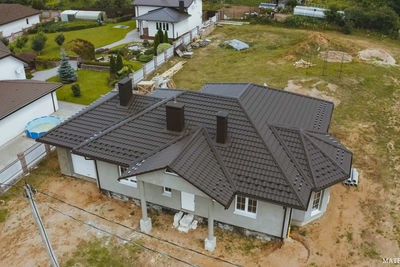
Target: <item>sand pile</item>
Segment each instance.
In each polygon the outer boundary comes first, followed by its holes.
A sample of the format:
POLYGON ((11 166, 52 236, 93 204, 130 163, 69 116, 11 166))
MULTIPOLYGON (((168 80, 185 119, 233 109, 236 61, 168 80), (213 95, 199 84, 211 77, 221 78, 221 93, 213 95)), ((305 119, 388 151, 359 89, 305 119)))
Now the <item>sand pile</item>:
POLYGON ((390 54, 383 50, 379 49, 367 49, 359 52, 358 55, 359 59, 377 64, 390 65, 396 65, 396 61, 390 54))

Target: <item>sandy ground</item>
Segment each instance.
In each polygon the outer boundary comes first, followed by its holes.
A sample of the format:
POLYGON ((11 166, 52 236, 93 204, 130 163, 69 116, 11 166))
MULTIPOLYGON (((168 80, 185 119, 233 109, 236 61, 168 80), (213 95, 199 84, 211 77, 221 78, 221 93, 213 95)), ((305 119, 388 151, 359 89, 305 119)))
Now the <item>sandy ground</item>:
MULTIPOLYGON (((362 179, 358 188, 344 186, 340 184, 333 187, 327 212, 322 218, 300 229, 300 233, 307 232, 299 235, 299 230, 293 230, 291 237, 281 246, 280 242, 269 242, 247 237, 221 229, 216 229, 217 249, 211 253, 203 250, 203 241, 207 234, 207 227, 202 225, 186 234, 179 232, 172 226, 174 216, 166 214, 153 214, 153 235, 245 266, 305 266, 314 263, 320 266, 347 266, 351 265, 364 266, 378 266, 379 261, 364 257, 362 244, 366 241, 373 242, 380 252, 388 256, 400 255, 397 243, 375 234, 368 232, 368 219, 363 211, 362 203, 370 199, 372 195, 382 194, 382 189, 365 177, 363 170, 359 170, 362 179)), ((0 266, 47 266, 49 262, 31 213, 27 200, 22 198, 15 198, 6 204, 14 209, 5 222, 0 224, 0 266)), ((58 197, 73 204, 133 228, 139 229, 140 207, 133 204, 109 198, 99 193, 96 184, 67 177, 55 176, 47 179, 39 190, 54 194, 58 197)), ((108 235, 94 230, 50 209, 43 204, 39 204, 39 210, 58 259, 63 265, 70 258, 80 241, 100 238, 108 235)), ((47 204, 84 221, 124 237, 139 240, 148 246, 201 266, 228 266, 227 264, 172 246, 110 223, 51 199, 41 194, 35 194, 36 202, 47 204)), ((141 266, 180 266, 180 263, 149 251, 141 251, 138 261, 141 266)), ((348 136, 347 142, 357 141, 358 136, 348 136)))
POLYGON ((396 65, 396 60, 387 52, 381 49, 367 49, 360 51, 358 54, 359 59, 376 64, 391 65, 396 65))
POLYGON ((319 56, 322 60, 329 62, 339 62, 347 63, 352 62, 352 57, 350 54, 340 51, 324 51, 320 53, 319 56))

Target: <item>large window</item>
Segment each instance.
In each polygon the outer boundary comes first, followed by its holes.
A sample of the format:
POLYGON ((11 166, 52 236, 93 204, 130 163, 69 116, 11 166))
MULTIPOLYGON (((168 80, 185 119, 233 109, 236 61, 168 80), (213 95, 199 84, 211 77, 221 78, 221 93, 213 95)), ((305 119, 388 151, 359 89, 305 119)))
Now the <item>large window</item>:
MULTIPOLYGON (((120 180, 119 182, 122 184, 134 187, 137 187, 137 183, 136 176, 132 176, 134 177, 130 177, 125 179, 120 180)), ((120 166, 119 167, 119 176, 123 176, 122 175, 127 169, 127 168, 120 166)))
POLYGON ((323 191, 319 191, 314 193, 314 196, 312 204, 312 212, 315 213, 320 211, 322 199, 323 193, 323 191))
POLYGON ((239 195, 237 195, 236 198, 235 209, 235 213, 237 214, 246 216, 254 218, 256 217, 257 209, 257 200, 239 195))

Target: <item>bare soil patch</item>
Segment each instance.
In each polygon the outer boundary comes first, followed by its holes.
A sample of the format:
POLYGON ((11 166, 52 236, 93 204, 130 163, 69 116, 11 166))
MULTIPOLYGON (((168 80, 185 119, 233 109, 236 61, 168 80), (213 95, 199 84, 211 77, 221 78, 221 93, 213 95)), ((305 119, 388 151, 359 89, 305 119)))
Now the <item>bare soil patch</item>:
POLYGON ((322 60, 329 62, 340 62, 347 63, 352 62, 352 56, 349 54, 345 52, 339 51, 324 51, 320 53, 319 56, 322 60))
POLYGON ((396 61, 389 53, 382 49, 367 49, 360 51, 358 54, 359 59, 376 64, 388 65, 392 65, 392 66, 396 65, 396 61))

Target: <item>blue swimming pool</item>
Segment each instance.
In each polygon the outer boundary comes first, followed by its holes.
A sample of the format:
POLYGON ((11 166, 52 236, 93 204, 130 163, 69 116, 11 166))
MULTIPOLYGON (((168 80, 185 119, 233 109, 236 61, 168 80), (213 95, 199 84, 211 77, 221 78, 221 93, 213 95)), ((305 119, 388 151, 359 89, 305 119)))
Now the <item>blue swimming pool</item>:
POLYGON ((44 117, 37 118, 27 123, 26 128, 25 126, 27 136, 33 139, 35 139, 42 135, 62 122, 58 117, 54 116, 42 116, 44 117))

